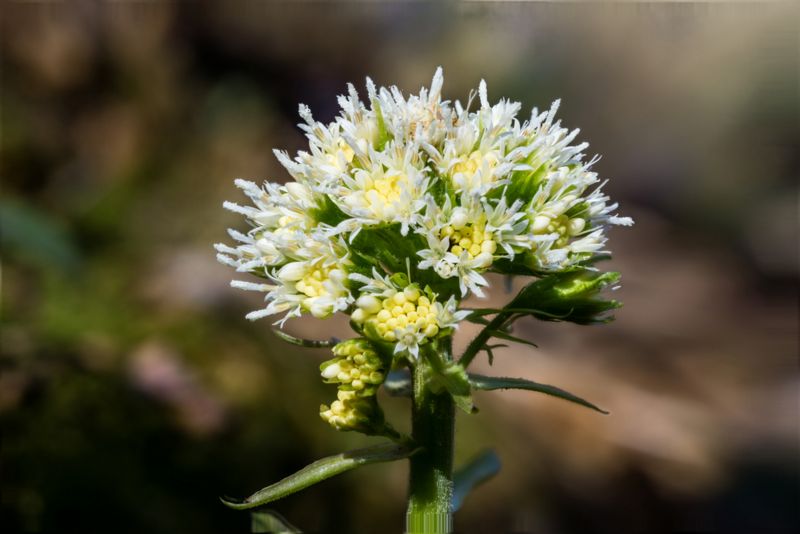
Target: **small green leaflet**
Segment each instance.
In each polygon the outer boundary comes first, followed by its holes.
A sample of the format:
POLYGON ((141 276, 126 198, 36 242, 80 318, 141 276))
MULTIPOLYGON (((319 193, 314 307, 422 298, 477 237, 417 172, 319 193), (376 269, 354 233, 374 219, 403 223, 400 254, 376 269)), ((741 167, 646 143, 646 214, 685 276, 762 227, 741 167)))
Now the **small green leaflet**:
POLYGON ((320 459, 297 472, 255 493, 244 500, 237 500, 229 498, 221 498, 222 502, 231 508, 240 510, 254 508, 277 500, 337 475, 361 466, 376 463, 393 461, 408 458, 420 450, 393 443, 385 443, 379 445, 347 452, 320 459))
POLYGON ((519 389, 538 392, 572 402, 594 410, 606 415, 610 413, 585 400, 564 390, 557 387, 520 378, 498 377, 492 377, 469 373, 470 383, 474 389, 487 391, 501 389, 519 389))

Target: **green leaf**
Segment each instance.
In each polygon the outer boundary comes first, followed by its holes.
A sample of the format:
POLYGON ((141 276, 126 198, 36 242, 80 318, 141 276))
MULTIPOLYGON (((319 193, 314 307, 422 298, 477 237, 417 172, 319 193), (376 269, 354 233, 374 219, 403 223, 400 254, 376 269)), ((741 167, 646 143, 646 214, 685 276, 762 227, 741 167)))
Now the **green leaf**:
POLYGON ((501 389, 519 389, 538 392, 572 402, 594 410, 606 415, 610 412, 608 412, 589 402, 560 388, 551 385, 543 384, 520 378, 496 377, 492 377, 475 374, 469 374, 470 383, 474 389, 487 391, 501 389))
POLYGON ((328 340, 311 340, 294 337, 289 334, 277 329, 273 329, 274 334, 281 339, 291 344, 308 348, 328 348, 335 345, 339 342, 335 337, 328 340))
POLYGON ((282 516, 277 512, 270 510, 259 510, 251 512, 251 533, 295 534, 300 534, 301 530, 291 524, 282 516))
POLYGON ((379 445, 343 453, 318 460, 295 473, 255 493, 244 500, 239 501, 229 498, 221 498, 222 502, 231 508, 240 510, 254 508, 277 500, 337 475, 361 466, 376 463, 394 461, 407 458, 419 451, 408 446, 391 443, 385 443, 379 445))
POLYGON ((453 479, 454 485, 452 499, 452 508, 453 512, 457 511, 461 506, 467 495, 475 488, 482 483, 492 478, 500 471, 501 465, 499 458, 493 450, 484 451, 461 467, 455 473, 453 479))

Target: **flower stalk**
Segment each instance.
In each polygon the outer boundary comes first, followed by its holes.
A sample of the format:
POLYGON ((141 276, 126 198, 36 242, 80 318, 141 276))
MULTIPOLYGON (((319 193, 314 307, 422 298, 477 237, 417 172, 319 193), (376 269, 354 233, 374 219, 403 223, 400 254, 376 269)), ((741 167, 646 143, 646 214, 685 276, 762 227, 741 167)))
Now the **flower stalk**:
MULTIPOLYGON (((454 449, 455 407, 452 396, 446 391, 436 393, 429 387, 430 371, 422 358, 413 370, 412 440, 422 450, 410 459, 409 495, 406 522, 406 534, 445 534, 452 532, 453 459, 454 449)), ((449 339, 439 345, 445 349, 440 355, 445 361, 452 361, 449 339)))

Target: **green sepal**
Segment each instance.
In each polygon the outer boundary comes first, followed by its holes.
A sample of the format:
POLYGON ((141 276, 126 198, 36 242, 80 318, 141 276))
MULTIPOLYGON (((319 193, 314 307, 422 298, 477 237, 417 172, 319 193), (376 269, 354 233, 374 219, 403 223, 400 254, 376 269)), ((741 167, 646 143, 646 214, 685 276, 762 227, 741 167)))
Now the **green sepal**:
POLYGON ((549 165, 545 162, 537 165, 535 161, 536 157, 536 150, 527 159, 525 163, 531 166, 532 169, 514 171, 511 175, 508 186, 505 191, 505 195, 510 204, 517 200, 521 200, 526 203, 530 202, 535 194, 539 189, 550 169, 549 165))
POLYGON ((433 197, 435 203, 440 206, 444 205, 447 198, 450 198, 451 201, 455 201, 456 195, 455 190, 451 187, 452 182, 447 178, 438 175, 435 169, 430 166, 428 168, 432 179, 427 193, 433 197))
POLYGON ((461 507, 467 495, 479 485, 495 476, 501 470, 501 464, 498 456, 493 450, 489 449, 482 452, 478 455, 456 470, 453 477, 452 511, 455 512, 461 507))
POLYGON ((404 272, 396 272, 389 277, 389 278, 392 283, 400 290, 404 289, 409 286, 410 282, 408 275, 404 272))
POLYGON ((240 510, 253 508, 264 505, 282 498, 337 475, 362 466, 377 463, 394 461, 408 458, 420 450, 407 445, 401 445, 394 443, 385 443, 379 445, 347 452, 321 459, 292 474, 276 483, 266 487, 243 500, 237 500, 227 497, 221 498, 222 503, 231 508, 240 510))
POLYGON ((376 98, 371 101, 373 111, 375 111, 378 131, 377 138, 375 144, 375 149, 379 152, 383 150, 387 142, 391 140, 392 136, 388 131, 379 101, 376 98))
POLYGON ((610 413, 588 401, 557 387, 520 378, 498 377, 492 377, 469 373, 469 379, 472 387, 477 390, 484 390, 488 391, 500 389, 520 389, 542 393, 578 404, 606 415, 610 413))

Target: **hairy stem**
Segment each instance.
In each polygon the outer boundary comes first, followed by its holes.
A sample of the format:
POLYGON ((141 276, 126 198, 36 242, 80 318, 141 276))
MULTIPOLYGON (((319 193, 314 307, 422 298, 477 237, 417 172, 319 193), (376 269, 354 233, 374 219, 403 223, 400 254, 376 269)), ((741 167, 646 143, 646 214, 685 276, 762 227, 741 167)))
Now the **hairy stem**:
MULTIPOLYGON (((406 530, 407 534, 449 534, 452 530, 453 463, 455 415, 453 399, 448 392, 434 393, 428 388, 426 368, 427 363, 422 354, 413 372, 412 439, 423 449, 410 459, 410 472, 409 495, 406 530)), ((439 345, 444 360, 452 360, 450 340, 439 345)))

